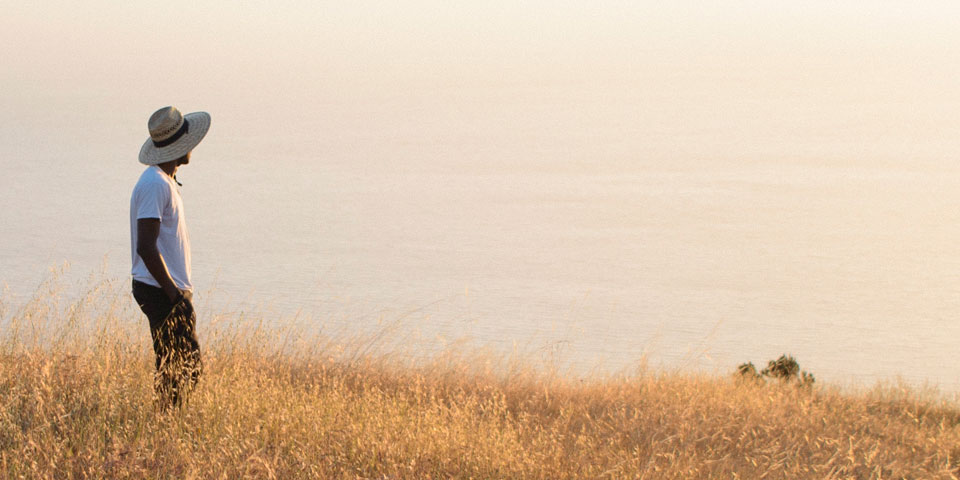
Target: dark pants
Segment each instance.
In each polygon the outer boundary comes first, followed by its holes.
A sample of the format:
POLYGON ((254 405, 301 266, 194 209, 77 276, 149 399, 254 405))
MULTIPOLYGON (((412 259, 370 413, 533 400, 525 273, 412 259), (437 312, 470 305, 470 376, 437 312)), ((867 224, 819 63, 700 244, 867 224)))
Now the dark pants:
POLYGON ((195 331, 196 316, 190 299, 183 297, 175 304, 170 301, 162 289, 134 280, 133 285, 133 295, 141 309, 148 318, 156 357, 155 389, 162 408, 181 405, 186 396, 196 383, 202 369, 200 350, 195 331))

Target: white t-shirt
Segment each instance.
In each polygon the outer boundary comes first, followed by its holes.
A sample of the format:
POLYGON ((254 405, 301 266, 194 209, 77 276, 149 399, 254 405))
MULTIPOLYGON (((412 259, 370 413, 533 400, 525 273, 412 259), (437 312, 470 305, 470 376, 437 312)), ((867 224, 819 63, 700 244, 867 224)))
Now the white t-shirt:
POLYGON ((181 289, 192 291, 193 287, 190 280, 191 266, 191 259, 189 235, 187 230, 182 200, 176 184, 173 179, 157 166, 150 166, 142 173, 132 193, 130 205, 130 215, 132 258, 132 274, 134 280, 160 287, 148 270, 142 259, 137 253, 137 219, 154 218, 160 219, 160 229, 157 241, 157 247, 175 284, 181 289))

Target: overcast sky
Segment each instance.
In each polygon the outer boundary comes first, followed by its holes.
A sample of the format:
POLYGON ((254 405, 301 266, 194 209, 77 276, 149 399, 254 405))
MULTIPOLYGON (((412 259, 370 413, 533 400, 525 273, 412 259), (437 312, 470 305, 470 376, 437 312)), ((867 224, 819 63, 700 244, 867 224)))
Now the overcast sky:
POLYGON ((274 120, 292 121, 331 101, 354 103, 416 102, 441 92, 469 108, 492 101, 562 105, 568 98, 572 105, 603 104, 607 110, 631 104, 638 118, 648 112, 662 112, 656 121, 671 136, 686 131, 711 131, 734 137, 745 128, 757 131, 738 142, 749 144, 798 132, 822 143, 827 132, 806 130, 820 128, 878 140, 901 134, 904 142, 927 142, 929 152, 943 150, 941 142, 960 128, 954 109, 960 100, 960 2, 847 1, 605 2, 536 1, 442 2, 189 1, 7 2, 0 17, 0 100, 8 113, 0 122, 6 144, 37 129, 50 129, 61 117, 64 126, 85 118, 96 123, 116 114, 138 120, 158 106, 173 103, 192 109, 209 109, 226 121, 250 110, 272 113, 274 120))

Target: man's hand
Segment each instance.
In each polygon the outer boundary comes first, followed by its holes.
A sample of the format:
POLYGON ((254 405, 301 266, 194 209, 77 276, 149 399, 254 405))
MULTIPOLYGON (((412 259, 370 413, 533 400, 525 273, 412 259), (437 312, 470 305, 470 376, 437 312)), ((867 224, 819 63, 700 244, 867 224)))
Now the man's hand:
POLYGON ((164 289, 164 291, 171 303, 176 303, 181 296, 192 302, 192 291, 180 289, 176 287, 171 288, 173 289, 164 289))
POLYGON ((163 288, 164 292, 171 303, 175 303, 178 299, 180 295, 180 291, 177 287, 173 286, 168 286, 167 288, 163 288))

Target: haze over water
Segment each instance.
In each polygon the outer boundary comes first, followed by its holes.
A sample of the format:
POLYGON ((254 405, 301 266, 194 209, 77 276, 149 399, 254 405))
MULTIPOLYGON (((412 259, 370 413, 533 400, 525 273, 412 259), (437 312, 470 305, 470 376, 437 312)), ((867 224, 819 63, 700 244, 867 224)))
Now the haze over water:
POLYGON ((652 366, 727 372, 743 361, 764 362, 790 352, 821 380, 869 383, 898 376, 957 391, 960 368, 953 361, 960 332, 960 171, 957 106, 960 101, 960 8, 953 3, 814 2, 625 3, 501 2, 482 6, 444 2, 321 4, 313 2, 197 2, 9 5, 0 21, 0 98, 6 112, 0 125, 0 279, 18 299, 32 294, 51 266, 68 260, 80 277, 99 267, 106 255, 108 275, 123 279, 129 270, 128 201, 141 167, 136 160, 150 112, 166 104, 213 114, 211 132, 180 172, 193 248, 195 285, 212 291, 209 308, 265 308, 287 319, 299 310, 309 322, 366 326, 403 316, 426 336, 463 337, 499 348, 528 344, 585 367, 617 369, 645 360, 652 366))

